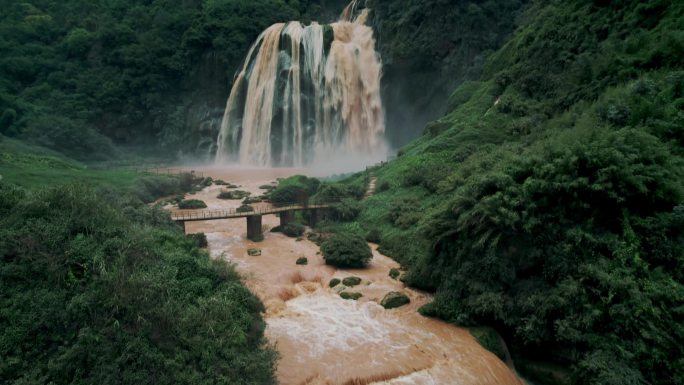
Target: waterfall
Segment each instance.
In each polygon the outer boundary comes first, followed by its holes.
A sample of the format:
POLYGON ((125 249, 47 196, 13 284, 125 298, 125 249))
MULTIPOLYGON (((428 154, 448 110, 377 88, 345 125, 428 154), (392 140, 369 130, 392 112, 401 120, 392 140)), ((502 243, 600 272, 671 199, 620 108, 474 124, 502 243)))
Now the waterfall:
POLYGON ((365 158, 383 159, 386 153, 384 137, 385 117, 380 94, 381 62, 375 48, 373 29, 366 25, 368 9, 359 10, 358 0, 354 0, 345 9, 339 21, 328 26, 315 23, 305 26, 298 22, 274 24, 262 32, 250 49, 241 68, 237 73, 226 107, 217 142, 216 162, 221 163, 236 163, 259 166, 304 166, 320 160, 335 157, 339 160, 365 158))

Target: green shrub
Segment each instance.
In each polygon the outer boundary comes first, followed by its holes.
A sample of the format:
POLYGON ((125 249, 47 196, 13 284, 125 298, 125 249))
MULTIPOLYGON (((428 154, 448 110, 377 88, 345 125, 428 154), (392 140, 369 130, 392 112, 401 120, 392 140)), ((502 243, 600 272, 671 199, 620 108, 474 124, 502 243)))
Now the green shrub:
POLYGON ((333 205, 330 209, 332 216, 336 219, 340 221, 349 221, 353 220, 357 218, 362 209, 362 206, 360 202, 354 199, 350 198, 343 198, 340 202, 333 205))
POLYGON ((242 204, 244 205, 242 205, 236 209, 237 214, 238 213, 242 213, 253 212, 254 210, 255 209, 251 206, 242 204))
POLYGON ((332 288, 340 284, 341 282, 341 280, 337 278, 332 278, 329 283, 329 287, 332 288))
POLYGON ((321 182, 317 179, 300 175, 296 175, 280 181, 277 187, 271 190, 266 194, 270 201, 276 204, 284 204, 305 201, 316 193, 321 182))
POLYGON ((391 268, 389 272, 389 276, 393 279, 397 279, 400 275, 401 274, 400 270, 399 270, 395 268, 391 268))
POLYGON ((282 226, 280 230, 281 232, 289 237, 295 238, 303 235, 305 231, 305 226, 302 225, 297 223, 289 223, 283 226, 282 226))
POLYGON ((207 207, 206 203, 200 200, 192 199, 190 200, 185 200, 181 201, 178 205, 179 209, 200 209, 207 208, 207 207))
POLYGON ((364 267, 368 264, 372 257, 372 253, 370 248, 363 238, 356 235, 342 233, 338 233, 322 243, 321 248, 326 264, 341 267, 364 267))
POLYGON ((301 257, 297 259, 296 262, 297 265, 308 265, 308 258, 304 257, 301 257))
POLYGON ((421 212, 420 203, 416 198, 401 198, 393 201, 388 212, 388 220, 396 226, 402 229, 407 229, 418 223, 422 216, 421 212))
POLYGON ((188 238, 193 239, 196 243, 198 247, 203 248, 207 248, 208 244, 207 238, 205 233, 195 233, 193 234, 187 234, 188 238))
POLYGON ((380 181, 376 187, 376 192, 380 193, 383 192, 390 190, 391 186, 391 184, 387 181, 380 181))
POLYGON ((502 339, 498 333, 493 328, 487 327, 478 327, 474 328, 470 328, 469 331, 484 348, 493 353, 502 360, 506 360, 505 352, 502 339))
POLYGON ((380 230, 379 230, 375 228, 367 232, 366 236, 365 238, 367 242, 378 244, 380 243, 382 239, 380 230))

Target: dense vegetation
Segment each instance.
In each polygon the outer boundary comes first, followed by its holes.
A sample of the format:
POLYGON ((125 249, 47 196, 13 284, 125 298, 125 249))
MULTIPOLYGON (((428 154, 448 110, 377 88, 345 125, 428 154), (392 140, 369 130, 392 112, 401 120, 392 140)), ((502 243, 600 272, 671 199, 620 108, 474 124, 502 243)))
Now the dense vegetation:
POLYGON ((134 197, 113 190, 86 188, 69 185, 28 191, 0 181, 0 357, 0 379, 7 384, 62 384, 85 383, 116 384, 228 384, 273 384, 274 352, 264 347, 262 305, 241 283, 233 269, 223 262, 210 260, 208 254, 198 249, 194 239, 184 237, 161 209, 148 207, 134 197))
POLYGON ((206 151, 215 137, 215 127, 202 127, 204 115, 221 115, 233 75, 249 46, 263 29, 274 22, 300 19, 305 21, 314 16, 330 17, 330 9, 342 10, 341 1, 215 0, 178 2, 165 0, 144 1, 122 0, 102 2, 85 2, 81 0, 34 0, 27 2, 1 0, 0 5, 0 50, 4 53, 0 59, 0 134, 30 140, 78 159, 99 160, 117 157, 119 152, 112 144, 139 145, 161 149, 159 156, 175 156, 177 150, 206 151))
POLYGON ((341 232, 335 234, 321 244, 321 251, 326 264, 339 267, 347 267, 358 268, 365 267, 372 258, 372 252, 364 239, 355 235, 341 232))
POLYGON ((428 125, 422 138, 401 150, 399 159, 373 171, 384 187, 366 201, 358 220, 338 227, 380 241, 380 250, 398 259, 409 270, 404 278, 411 285, 436 291, 435 301, 420 311, 464 325, 493 326, 508 342, 520 370, 529 377, 550 383, 605 384, 678 384, 684 382, 684 316, 684 56, 684 4, 670 1, 591 1, 539 2, 530 6, 513 37, 487 60, 480 80, 463 83, 449 98, 449 114, 428 125))

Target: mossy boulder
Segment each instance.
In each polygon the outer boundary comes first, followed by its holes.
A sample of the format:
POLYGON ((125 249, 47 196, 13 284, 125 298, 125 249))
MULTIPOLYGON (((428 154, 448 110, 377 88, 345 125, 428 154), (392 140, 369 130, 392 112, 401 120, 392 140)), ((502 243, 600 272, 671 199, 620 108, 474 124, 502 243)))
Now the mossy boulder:
POLYGON ((251 256, 261 256, 262 253, 260 249, 252 248, 251 248, 247 250, 248 255, 251 256))
POLYGON ((229 200, 241 200, 246 198, 250 196, 252 194, 246 191, 237 190, 233 191, 221 191, 217 197, 218 199, 229 200))
POLYGON ((200 200, 192 199, 188 200, 185 200, 181 201, 178 205, 179 209, 202 209, 207 208, 207 206, 205 202, 200 200))
POLYGON ((304 257, 301 257, 297 259, 296 264, 299 265, 308 265, 308 258, 304 257))
POLYGON ((389 276, 393 279, 397 279, 400 275, 401 274, 399 270, 395 268, 391 268, 389 272, 389 276))
POLYGON ((400 307, 410 303, 409 297, 405 294, 401 292, 390 292, 383 298, 380 304, 386 309, 391 309, 400 307))
POLYGON ((351 287, 359 285, 361 283, 362 279, 358 277, 347 277, 342 280, 342 284, 348 287, 351 287))
POLYGON ((340 297, 346 300, 356 300, 360 299, 363 295, 361 293, 355 292, 348 292, 344 291, 340 293, 340 297))
POLYGON ((329 283, 329 287, 332 288, 340 284, 341 282, 341 280, 337 278, 332 278, 329 283))

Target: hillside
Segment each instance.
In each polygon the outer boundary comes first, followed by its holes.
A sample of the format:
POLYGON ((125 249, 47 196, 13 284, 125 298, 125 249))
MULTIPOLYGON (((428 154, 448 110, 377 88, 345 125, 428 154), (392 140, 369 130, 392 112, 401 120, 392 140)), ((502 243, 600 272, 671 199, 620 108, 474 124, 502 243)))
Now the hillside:
POLYGON ((463 83, 449 98, 447 115, 427 126, 422 137, 400 151, 398 159, 372 171, 378 176, 377 194, 366 202, 358 220, 341 227, 379 239, 381 250, 398 259, 408 271, 405 280, 412 285, 436 291, 435 301, 421 311, 463 325, 494 326, 509 344, 519 369, 528 377, 548 383, 611 384, 676 384, 684 382, 684 329, 678 319, 684 318, 684 258, 683 154, 684 128, 684 5, 670 1, 572 2, 537 2, 528 9, 511 39, 488 58, 480 80, 463 83))

